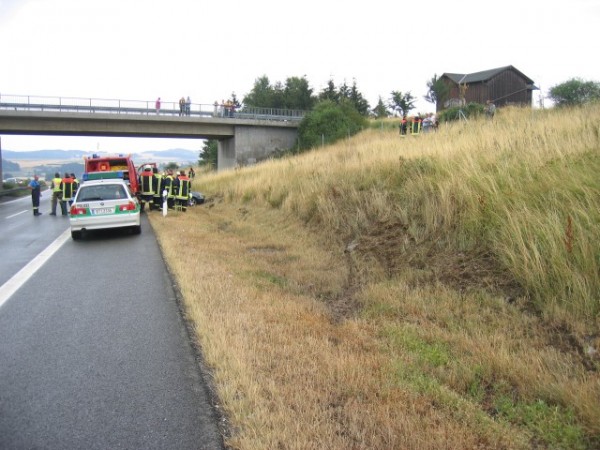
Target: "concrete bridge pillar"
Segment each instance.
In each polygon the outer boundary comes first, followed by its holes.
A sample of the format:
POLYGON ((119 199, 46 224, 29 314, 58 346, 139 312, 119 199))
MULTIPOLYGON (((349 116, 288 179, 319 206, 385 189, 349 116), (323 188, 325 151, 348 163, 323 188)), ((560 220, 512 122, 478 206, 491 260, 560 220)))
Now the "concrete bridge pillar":
POLYGON ((242 166, 251 165, 269 158, 274 154, 294 147, 297 143, 297 128, 278 128, 272 127, 236 125, 234 129, 234 137, 219 140, 218 147, 218 170, 223 170, 242 166))

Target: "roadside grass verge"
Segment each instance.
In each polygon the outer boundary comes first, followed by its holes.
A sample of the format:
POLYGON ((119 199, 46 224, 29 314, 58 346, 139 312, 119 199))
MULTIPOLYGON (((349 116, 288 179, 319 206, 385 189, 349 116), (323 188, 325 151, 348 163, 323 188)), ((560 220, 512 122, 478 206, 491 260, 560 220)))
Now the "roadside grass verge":
POLYGON ((184 213, 150 217, 164 253, 180 287, 202 351, 212 370, 221 405, 231 425, 227 443, 233 448, 365 448, 572 448, 591 449, 600 445, 599 305, 600 281, 600 192, 597 174, 600 167, 600 108, 566 111, 501 110, 494 120, 442 125, 437 133, 401 138, 393 128, 370 129, 349 140, 295 157, 196 179, 209 202, 184 213))

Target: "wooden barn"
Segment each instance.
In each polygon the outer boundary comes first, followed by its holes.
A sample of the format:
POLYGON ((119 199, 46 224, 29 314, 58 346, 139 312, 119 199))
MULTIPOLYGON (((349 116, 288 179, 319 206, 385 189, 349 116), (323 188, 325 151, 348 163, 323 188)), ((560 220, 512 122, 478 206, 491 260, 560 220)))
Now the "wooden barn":
POLYGON ((487 100, 491 100, 498 107, 508 105, 519 105, 532 106, 532 91, 538 89, 532 80, 511 65, 498 68, 467 74, 445 73, 439 78, 450 88, 447 98, 444 102, 439 102, 436 106, 437 111, 462 104, 473 103, 485 104, 487 100))

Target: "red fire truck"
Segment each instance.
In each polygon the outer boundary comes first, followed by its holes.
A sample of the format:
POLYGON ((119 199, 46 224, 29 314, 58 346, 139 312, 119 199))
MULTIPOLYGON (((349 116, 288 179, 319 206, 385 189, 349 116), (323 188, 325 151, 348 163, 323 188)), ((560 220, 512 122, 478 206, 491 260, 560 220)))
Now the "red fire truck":
POLYGON ((121 172, 124 180, 129 183, 132 193, 137 196, 140 195, 138 179, 136 168, 130 155, 99 156, 99 155, 94 154, 90 157, 85 158, 84 163, 85 171, 86 173, 97 172, 106 172, 110 171, 117 172, 121 172))

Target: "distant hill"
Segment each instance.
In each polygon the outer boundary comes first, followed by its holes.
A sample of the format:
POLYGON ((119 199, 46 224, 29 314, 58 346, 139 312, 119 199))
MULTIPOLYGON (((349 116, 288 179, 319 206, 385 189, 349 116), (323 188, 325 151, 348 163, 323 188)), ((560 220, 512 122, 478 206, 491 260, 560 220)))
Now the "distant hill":
POLYGON ((25 151, 20 151, 2 150, 3 159, 10 160, 50 160, 48 159, 57 160, 81 159, 90 152, 80 151, 82 150, 47 150, 25 151))
MULTIPOLYGON (((79 150, 60 150, 56 149, 54 150, 20 151, 2 150, 3 159, 10 161, 37 161, 58 160, 62 161, 77 160, 81 161, 84 157, 89 156, 95 153, 101 154, 112 154, 104 152, 95 152, 79 150)), ((157 150, 157 151, 150 150, 145 152, 132 154, 135 161, 177 162, 178 163, 195 163, 198 159, 198 151, 182 149, 157 150)))

